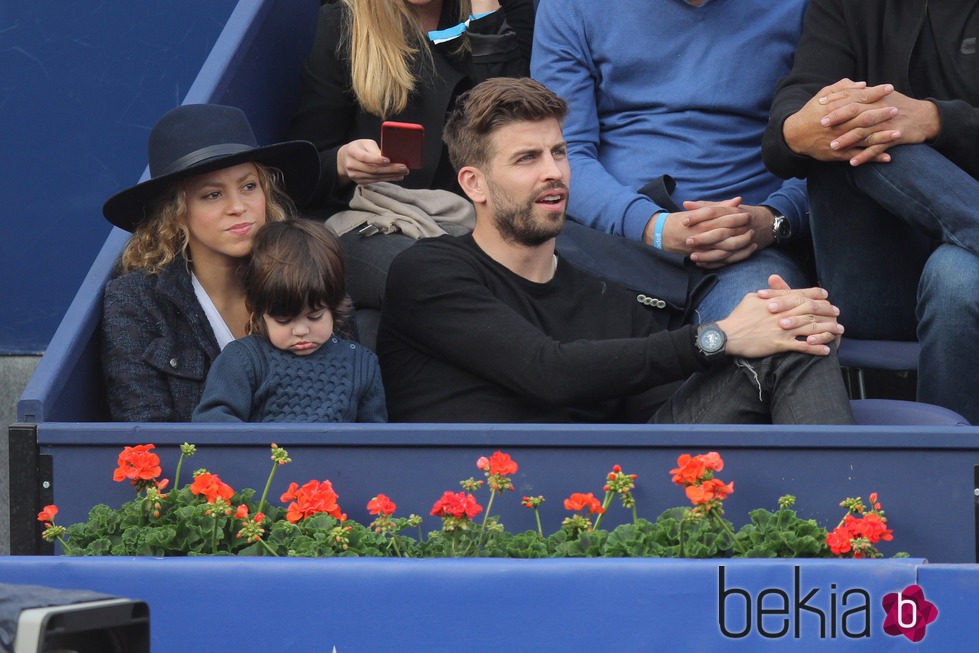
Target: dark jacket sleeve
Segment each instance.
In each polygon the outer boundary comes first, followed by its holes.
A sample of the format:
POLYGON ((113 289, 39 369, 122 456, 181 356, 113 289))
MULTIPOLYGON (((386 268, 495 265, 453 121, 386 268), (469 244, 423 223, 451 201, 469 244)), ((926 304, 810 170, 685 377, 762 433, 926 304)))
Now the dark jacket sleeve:
POLYGON ((773 173, 783 178, 806 176, 813 159, 793 152, 784 140, 782 129, 785 120, 798 111, 822 88, 844 77, 859 78, 857 56, 850 46, 850 30, 845 23, 841 10, 836 2, 823 2, 812 0, 806 12, 802 34, 798 44, 791 73, 779 82, 771 107, 769 122, 763 136, 762 153, 765 164, 773 173))
POLYGON ((110 417, 113 421, 188 421, 198 399, 211 358, 210 354, 199 345, 185 314, 163 298, 158 290, 159 277, 136 271, 110 281, 104 295, 102 334, 102 360, 110 417))
POLYGON ((245 340, 231 341, 215 359, 208 373, 200 402, 193 412, 192 421, 199 422, 247 422, 251 420, 255 394, 264 373, 260 368, 262 359, 257 349, 245 340))
POLYGON ((346 11, 340 3, 331 4, 320 7, 314 42, 301 70, 301 90, 299 102, 290 124, 289 137, 312 141, 320 153, 320 181, 317 197, 312 200, 312 205, 324 205, 344 194, 337 186, 338 178, 336 159, 339 148, 349 140, 357 119, 358 107, 356 98, 352 95, 349 56, 342 48, 341 40, 346 20, 346 11))
POLYGON ((782 130, 785 120, 797 111, 822 88, 844 78, 876 84, 892 83, 899 92, 936 103, 940 116, 941 133, 931 145, 974 177, 979 178, 979 108, 962 99, 938 100, 914 95, 909 87, 909 62, 920 31, 925 3, 899 2, 848 2, 844 0, 811 0, 807 10, 802 35, 797 48, 792 71, 778 85, 771 109, 770 120, 763 138, 763 158, 767 167, 781 177, 805 177, 813 158, 792 152, 785 141, 782 130))
POLYGON ((941 130, 939 135, 932 144, 933 147, 962 168, 974 178, 979 180, 979 106, 973 106, 962 100, 933 100, 939 111, 941 130))
POLYGON ((531 0, 502 0, 501 9, 482 18, 472 21, 468 28, 468 36, 471 50, 471 66, 470 75, 472 86, 492 77, 528 77, 533 39, 534 9, 531 0))

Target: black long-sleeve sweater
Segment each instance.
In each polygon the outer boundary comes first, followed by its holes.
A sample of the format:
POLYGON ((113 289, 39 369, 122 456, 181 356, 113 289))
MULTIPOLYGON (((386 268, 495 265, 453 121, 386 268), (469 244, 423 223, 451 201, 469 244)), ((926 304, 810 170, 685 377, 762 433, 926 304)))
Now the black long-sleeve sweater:
POLYGON ((378 341, 390 421, 477 422, 601 422, 644 421, 675 388, 675 383, 706 366, 695 350, 690 326, 663 332, 637 295, 591 276, 560 260, 553 280, 539 285, 516 275, 482 252, 471 237, 445 237, 420 241, 397 257, 390 270, 378 341))

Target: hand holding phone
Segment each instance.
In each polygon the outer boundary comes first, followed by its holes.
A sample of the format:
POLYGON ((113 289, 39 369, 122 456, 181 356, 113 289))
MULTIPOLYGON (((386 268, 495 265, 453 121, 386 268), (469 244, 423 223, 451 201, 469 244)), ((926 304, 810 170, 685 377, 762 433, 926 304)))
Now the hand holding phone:
POLYGON ((409 169, 417 169, 423 166, 424 127, 420 124, 389 121, 384 121, 381 126, 381 153, 392 162, 405 164, 409 169))

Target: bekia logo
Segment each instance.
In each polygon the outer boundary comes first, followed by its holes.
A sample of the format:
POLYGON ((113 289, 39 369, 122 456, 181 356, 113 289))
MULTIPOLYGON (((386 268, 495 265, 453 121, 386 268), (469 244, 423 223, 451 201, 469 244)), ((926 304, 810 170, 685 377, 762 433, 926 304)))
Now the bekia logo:
MULTIPOLYGON (((725 638, 738 639, 754 635, 769 639, 793 638, 844 639, 862 639, 872 637, 872 595, 867 589, 859 587, 841 587, 831 582, 827 586, 811 585, 803 580, 801 566, 794 566, 791 582, 754 591, 735 585, 728 580, 724 564, 718 568, 718 628, 725 638)), ((881 603, 885 613, 882 629, 889 636, 904 636, 916 643, 924 639, 926 627, 938 617, 938 608, 925 598, 923 589, 914 583, 897 592, 890 592, 883 596, 881 603)))
POLYGON ((912 642, 919 642, 924 638, 926 627, 938 617, 938 610, 936 606, 925 598, 923 588, 913 583, 899 592, 893 592, 883 596, 882 605, 886 613, 886 617, 883 626, 884 632, 892 636, 904 635, 912 642))
POLYGON ((871 598, 869 592, 861 588, 839 588, 835 582, 826 587, 811 586, 803 582, 801 566, 794 566, 791 585, 767 587, 754 594, 747 589, 727 584, 725 566, 720 564, 718 572, 718 627, 726 638, 741 639, 754 633, 768 639, 792 638, 847 639, 869 638, 871 634, 871 598))

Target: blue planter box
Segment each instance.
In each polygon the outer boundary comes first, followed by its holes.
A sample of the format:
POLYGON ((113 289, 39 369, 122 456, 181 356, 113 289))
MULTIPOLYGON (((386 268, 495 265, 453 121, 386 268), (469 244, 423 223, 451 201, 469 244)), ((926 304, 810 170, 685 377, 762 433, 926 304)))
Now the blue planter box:
POLYGON ((979 624, 971 612, 979 597, 979 568, 973 565, 927 565, 920 560, 842 561, 535 560, 261 559, 196 558, 0 558, 0 582, 37 584, 63 588, 84 588, 148 602, 153 651, 324 652, 350 653, 388 651, 659 651, 968 651, 979 641, 979 624), (883 598, 919 584, 926 599, 937 607, 938 618, 924 629, 924 639, 913 645, 905 636, 885 634, 883 598))
MULTIPOLYGON (((182 441, 196 443, 199 453, 184 464, 183 483, 198 468, 207 468, 237 489, 248 487, 261 491, 270 469, 269 444, 274 441, 288 450, 294 462, 278 470, 270 496, 275 501, 290 483, 329 479, 339 494, 341 508, 360 523, 370 523, 365 503, 377 493, 387 493, 399 506, 397 515, 426 514, 445 490, 459 491, 459 480, 481 475, 474 461, 499 449, 512 455, 520 467, 514 478, 515 490, 496 499, 492 511, 512 533, 535 528, 532 512, 519 506, 520 496, 545 495, 541 515, 546 533, 554 532, 567 514, 561 502, 573 492, 592 492, 600 496, 605 476, 615 463, 639 476, 635 493, 639 516, 653 520, 666 508, 688 504, 682 490, 671 483, 669 472, 680 454, 719 450, 727 464, 719 478, 735 482, 735 492, 725 503, 726 515, 737 527, 748 521, 748 512, 757 508, 775 509, 780 495, 795 494, 799 514, 831 529, 842 516, 841 499, 878 492, 896 538, 880 547, 888 557, 901 551, 936 562, 976 562, 974 478, 979 438, 972 428, 952 431, 912 429, 706 426, 425 425, 296 425, 72 424, 48 423, 26 430, 11 442, 12 478, 37 466, 39 473, 23 493, 12 488, 12 508, 21 510, 17 523, 36 539, 40 526, 34 518, 41 506, 55 502, 61 510, 57 521, 64 525, 83 520, 96 502, 116 507, 134 496, 130 484, 111 481, 122 445, 156 444, 165 477, 173 477, 182 441), (39 493, 28 502, 24 495, 37 486, 39 493), (36 453, 35 458, 20 459, 21 451, 36 453)), ((615 502, 602 524, 610 527, 632 517, 630 513, 615 502)), ((439 528, 438 518, 427 516, 425 529, 439 528)), ((478 498, 484 505, 488 494, 484 487, 478 498)))

